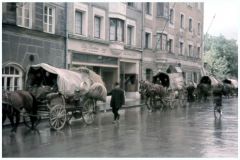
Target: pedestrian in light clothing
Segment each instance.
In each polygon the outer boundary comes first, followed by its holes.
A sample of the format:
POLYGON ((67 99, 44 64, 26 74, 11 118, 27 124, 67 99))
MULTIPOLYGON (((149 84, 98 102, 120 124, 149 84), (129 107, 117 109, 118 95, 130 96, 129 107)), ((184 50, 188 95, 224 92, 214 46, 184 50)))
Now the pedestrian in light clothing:
POLYGON ((121 89, 118 82, 116 82, 115 85, 114 89, 112 89, 112 91, 107 95, 111 95, 110 106, 112 109, 112 111, 114 115, 114 119, 113 123, 117 123, 115 122, 119 121, 120 117, 120 113, 119 115, 118 111, 122 106, 123 105, 125 104, 125 99, 124 90, 121 89))

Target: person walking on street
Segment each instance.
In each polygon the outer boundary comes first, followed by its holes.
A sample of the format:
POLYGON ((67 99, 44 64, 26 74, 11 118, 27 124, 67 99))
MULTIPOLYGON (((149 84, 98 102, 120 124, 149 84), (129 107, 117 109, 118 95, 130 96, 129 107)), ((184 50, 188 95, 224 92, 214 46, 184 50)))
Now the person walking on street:
POLYGON ((118 122, 120 118, 120 113, 119 115, 118 111, 122 106, 123 105, 125 104, 125 99, 124 90, 121 89, 118 82, 116 82, 115 85, 114 89, 112 89, 112 91, 107 95, 111 95, 110 106, 112 109, 112 111, 114 115, 114 119, 113 123, 114 123, 118 122))
POLYGON ((214 107, 214 114, 215 118, 217 117, 216 114, 217 111, 220 115, 221 118, 222 114, 222 100, 223 90, 223 86, 220 84, 218 84, 213 90, 214 104, 215 102, 214 107))

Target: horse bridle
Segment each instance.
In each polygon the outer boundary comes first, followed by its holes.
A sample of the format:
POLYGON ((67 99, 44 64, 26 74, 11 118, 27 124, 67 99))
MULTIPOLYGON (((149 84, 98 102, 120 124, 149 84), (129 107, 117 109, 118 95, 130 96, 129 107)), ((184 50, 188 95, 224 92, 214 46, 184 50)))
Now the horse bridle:
POLYGON ((10 98, 9 97, 8 92, 5 91, 4 94, 5 98, 6 96, 6 101, 2 100, 2 103, 9 105, 12 105, 12 102, 10 98))

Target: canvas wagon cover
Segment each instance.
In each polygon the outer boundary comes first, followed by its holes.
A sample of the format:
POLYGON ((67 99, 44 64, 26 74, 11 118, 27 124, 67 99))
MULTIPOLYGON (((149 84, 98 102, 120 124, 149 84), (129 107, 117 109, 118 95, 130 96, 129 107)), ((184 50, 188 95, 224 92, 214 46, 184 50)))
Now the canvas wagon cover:
POLYGON ((182 73, 171 73, 159 72, 153 76, 153 83, 156 83, 157 80, 155 79, 159 78, 162 82, 162 85, 169 88, 174 90, 177 89, 183 89, 184 85, 184 81, 182 73))
POLYGON ((179 90, 183 89, 184 85, 184 81, 182 73, 171 73, 170 75, 169 73, 170 84, 170 88, 173 89, 179 89, 179 90))
POLYGON ((238 88, 238 81, 234 79, 228 79, 232 82, 230 83, 235 87, 233 88, 238 88))
MULTIPOLYGON (((56 74, 57 76, 57 81, 58 91, 65 96, 69 96, 74 95, 74 93, 76 89, 80 90, 81 94, 86 94, 94 83, 89 77, 88 73, 86 72, 82 72, 80 73, 78 72, 65 69, 57 68, 44 63, 40 63, 42 64, 33 65, 29 68, 35 69, 37 69, 36 70, 41 68, 53 74, 56 74)), ((100 77, 97 79, 102 79, 101 78, 101 77, 95 73, 94 73, 95 75, 94 76, 100 77)), ((104 84, 102 84, 103 90, 107 90, 106 89, 104 86, 104 84)), ((100 80, 100 83, 104 83, 102 82, 100 80)), ((88 70, 86 67, 85 70, 88 70)), ((93 71, 90 73, 93 74, 93 71)), ((99 84, 99 80, 98 81, 99 84)))
POLYGON ((212 86, 218 86, 216 85, 221 84, 221 82, 214 77, 212 76, 203 76, 200 81, 200 83, 203 83, 208 84, 212 86))

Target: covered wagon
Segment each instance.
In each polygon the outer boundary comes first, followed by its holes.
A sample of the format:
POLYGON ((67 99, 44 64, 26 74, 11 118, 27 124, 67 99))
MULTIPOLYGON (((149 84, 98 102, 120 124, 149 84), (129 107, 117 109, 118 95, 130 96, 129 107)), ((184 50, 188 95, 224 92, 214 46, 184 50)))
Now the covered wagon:
POLYGON ((73 115, 76 119, 82 117, 86 124, 91 124, 94 120, 95 115, 96 111, 96 100, 106 101, 107 92, 101 77, 91 70, 84 67, 76 68, 72 70, 68 70, 54 67, 44 63, 39 64, 30 66, 27 72, 26 79, 26 89, 30 91, 34 94, 38 101, 41 106, 47 111, 49 111, 49 118, 50 126, 55 129, 58 130, 64 127, 65 123, 70 120, 73 115))
POLYGON ((172 108, 176 107, 177 106, 182 106, 186 104, 186 93, 184 85, 184 81, 182 73, 171 73, 159 72, 153 76, 153 83, 161 85, 165 87, 165 96, 161 97, 160 103, 164 103, 164 105, 169 107, 172 108))
POLYGON ((238 81, 234 79, 229 79, 227 78, 222 81, 224 88, 224 94, 225 96, 229 96, 238 95, 238 81))

